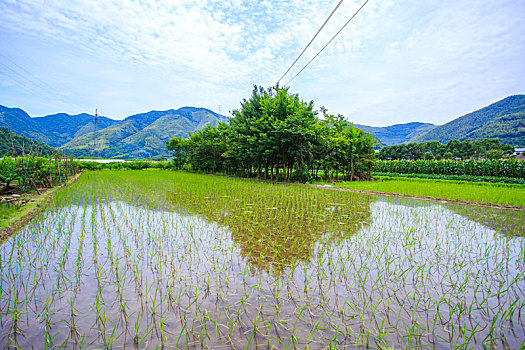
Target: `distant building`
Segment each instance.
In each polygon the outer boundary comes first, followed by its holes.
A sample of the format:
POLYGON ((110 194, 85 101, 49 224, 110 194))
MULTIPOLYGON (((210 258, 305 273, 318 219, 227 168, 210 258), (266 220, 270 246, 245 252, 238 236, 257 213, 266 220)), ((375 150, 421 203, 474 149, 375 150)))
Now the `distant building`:
POLYGON ((525 147, 517 147, 519 148, 515 148, 515 150, 513 154, 514 155, 524 154, 525 152, 525 147))
POLYGON ((515 159, 521 160, 525 160, 525 147, 517 147, 512 155, 515 159))

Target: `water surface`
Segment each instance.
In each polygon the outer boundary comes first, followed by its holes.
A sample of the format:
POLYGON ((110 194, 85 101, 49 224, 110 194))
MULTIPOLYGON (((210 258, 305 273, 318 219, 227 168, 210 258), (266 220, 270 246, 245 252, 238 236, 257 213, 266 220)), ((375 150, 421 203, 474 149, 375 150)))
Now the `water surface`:
POLYGON ((523 213, 519 212, 324 190, 292 185, 279 185, 162 171, 105 171, 85 174, 77 184, 58 193, 49 209, 0 247, 0 347, 42 348, 45 344, 70 347, 139 347, 174 346, 219 347, 296 347, 324 348, 328 346, 415 347, 435 345, 439 348, 484 346, 518 348, 525 337, 522 311, 525 304, 525 247, 523 213))

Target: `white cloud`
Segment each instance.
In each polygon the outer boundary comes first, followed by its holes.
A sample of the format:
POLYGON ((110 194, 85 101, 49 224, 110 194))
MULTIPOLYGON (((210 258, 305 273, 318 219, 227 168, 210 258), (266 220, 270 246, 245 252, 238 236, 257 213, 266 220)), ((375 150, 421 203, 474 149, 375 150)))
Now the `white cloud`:
MULTIPOLYGON (((401 1, 391 8, 391 12, 376 18, 368 12, 363 18, 369 25, 358 26, 359 35, 351 44, 361 41, 359 45, 346 51, 347 55, 336 55, 323 57, 324 66, 318 62, 309 72, 309 77, 303 76, 294 83, 298 90, 314 92, 311 96, 317 101, 331 101, 327 104, 330 109, 350 115, 352 119, 364 124, 386 125, 417 120, 442 123, 507 96, 524 91, 522 83, 525 79, 525 68, 519 61, 525 49, 525 26, 520 14, 525 13, 525 3, 518 1, 432 1, 412 3, 401 1), (315 92, 315 86, 331 86, 327 91, 315 92)), ((350 39, 355 35, 350 33, 343 41, 350 39)))
MULTIPOLYGON (((300 46, 307 42, 336 1, 251 2, 245 1, 159 1, 155 2, 115 1, 69 1, 63 0, 45 1, 21 0, 15 4, 5 3, 1 9, 4 29, 32 33, 43 39, 50 39, 85 47, 116 59, 123 59, 131 63, 154 64, 174 64, 198 72, 211 81, 223 81, 226 76, 231 79, 237 71, 261 73, 272 72, 272 76, 261 76, 262 80, 275 79, 274 71, 284 70, 283 63, 289 60, 281 58, 284 52, 287 57, 299 52, 300 46)), ((345 17, 334 18, 333 28, 337 27, 345 17)), ((344 52, 346 46, 340 43, 336 48, 336 52, 344 52)), ((318 39, 324 40, 328 37, 323 33, 318 39)), ((240 75, 236 80, 246 79, 240 75)), ((351 2, 347 2, 352 7, 356 6, 351 2)), ((342 5, 341 12, 347 11, 342 5)))
MULTIPOLYGON (((71 58, 47 54, 51 58, 64 59, 66 72, 61 83, 56 75, 35 69, 34 73, 46 76, 68 93, 86 96, 97 93, 96 84, 105 86, 100 91, 100 99, 118 97, 121 115, 132 107, 141 108, 137 96, 150 96, 150 104, 171 105, 177 96, 210 107, 221 104, 225 110, 238 107, 238 101, 249 95, 252 84, 272 85, 294 60, 335 6, 339 0, 243 0, 146 0, 142 1, 122 0, 91 1, 71 0, 2 0, 0 4, 0 31, 21 38, 33 37, 52 49, 59 45, 61 52, 76 52, 71 58), (86 86, 71 87, 80 81, 86 86)), ((418 119, 439 122, 456 117, 459 111, 484 105, 483 101, 513 93, 525 78, 525 69, 519 60, 525 50, 525 32, 521 14, 525 13, 525 4, 520 0, 433 0, 417 1, 371 0, 363 10, 337 38, 291 85, 304 99, 312 99, 336 113, 350 113, 361 122, 384 124, 418 119)), ((294 76, 341 27, 363 2, 346 0, 316 40, 286 78, 294 76)), ((116 101, 106 100, 115 110, 119 109, 116 101)), ((32 47, 23 47, 22 51, 31 53, 32 47)))

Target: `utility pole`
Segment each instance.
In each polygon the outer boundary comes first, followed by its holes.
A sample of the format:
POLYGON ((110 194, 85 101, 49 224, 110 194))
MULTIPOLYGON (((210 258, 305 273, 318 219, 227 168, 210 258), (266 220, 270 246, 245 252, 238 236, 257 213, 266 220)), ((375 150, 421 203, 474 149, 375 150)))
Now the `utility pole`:
MULTIPOLYGON (((98 129, 98 109, 96 109, 94 120, 94 134, 98 129)), ((95 156, 95 149, 96 145, 95 142, 95 138, 93 135, 92 146, 92 152, 91 157, 94 158, 95 156)))
POLYGON ((95 118, 95 132, 98 131, 98 109, 96 109, 95 118))
MULTIPOLYGON (((98 130, 98 109, 96 109, 95 116, 95 132, 94 130, 95 134, 98 130)), ((97 156, 100 156, 100 154, 101 153, 97 152, 97 156)), ((94 142, 95 144, 95 140, 94 138, 94 142)))

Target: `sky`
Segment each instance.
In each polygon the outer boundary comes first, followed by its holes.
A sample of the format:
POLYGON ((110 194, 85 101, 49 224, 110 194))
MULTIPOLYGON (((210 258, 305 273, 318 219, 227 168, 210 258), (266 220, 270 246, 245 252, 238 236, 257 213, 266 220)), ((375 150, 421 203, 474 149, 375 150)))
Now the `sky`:
MULTIPOLYGON (((249 98, 254 84, 266 87, 273 86, 301 52, 340 0, 111 0, 97 1, 75 0, 0 0, 0 105, 23 108, 30 116, 41 116, 60 112, 100 114, 115 119, 152 110, 164 110, 186 106, 204 107, 225 115, 239 107, 243 98, 249 98)), ((280 83, 307 101, 313 100, 317 109, 324 105, 332 114, 341 114, 354 123, 381 126, 417 121, 442 124, 511 95, 525 94, 525 0, 369 0, 366 5, 323 52, 293 80, 289 81, 333 36, 355 13, 365 0, 344 0, 331 19, 305 53, 280 83)))

